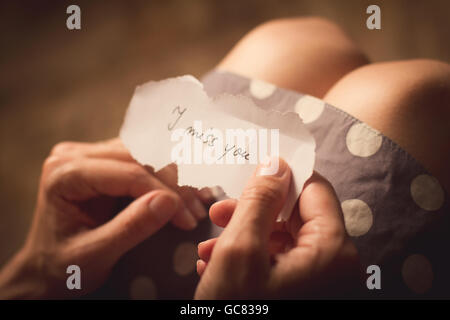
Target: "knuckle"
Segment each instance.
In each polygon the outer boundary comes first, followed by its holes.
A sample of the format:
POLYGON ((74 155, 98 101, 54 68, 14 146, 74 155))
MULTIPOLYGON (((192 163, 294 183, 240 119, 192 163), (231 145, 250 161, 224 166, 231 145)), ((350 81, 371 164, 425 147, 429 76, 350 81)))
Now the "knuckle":
POLYGON ((324 250, 317 242, 313 241, 307 241, 309 242, 302 243, 302 247, 305 249, 302 254, 302 256, 305 260, 309 262, 312 267, 313 265, 313 270, 320 268, 324 256, 326 256, 326 252, 324 252, 324 250))
POLYGON ((312 264, 316 266, 319 265, 319 259, 322 255, 322 250, 317 244, 313 243, 311 243, 308 248, 307 254, 310 256, 307 259, 312 262, 312 264))
POLYGON ((192 187, 186 186, 182 186, 178 188, 178 194, 180 195, 183 200, 189 201, 193 201, 197 198, 196 195, 195 191, 192 187))
POLYGON ((220 251, 223 256, 227 258, 227 260, 233 259, 235 257, 239 257, 239 250, 235 244, 230 242, 231 241, 227 241, 225 242, 221 242, 218 244, 216 245, 218 246, 217 250, 220 251))
POLYGON ((241 261, 244 259, 247 261, 252 261, 256 259, 259 255, 259 253, 261 246, 254 241, 250 239, 242 239, 236 240, 231 241, 227 240, 219 244, 219 250, 223 253, 221 254, 231 261, 241 261))
POLYGON ((129 177, 125 179, 133 182, 129 190, 130 194, 137 196, 139 196, 157 187, 152 183, 150 177, 151 175, 141 166, 137 164, 128 164, 125 169, 124 166, 125 174, 129 177))
POLYGON ((262 184, 254 184, 244 189, 244 190, 241 196, 241 200, 248 201, 256 201, 264 205, 268 206, 281 199, 283 195, 281 190, 276 183, 266 183, 262 184))
POLYGON ((80 173, 80 168, 81 166, 80 161, 72 161, 68 162, 60 167, 59 174, 59 176, 62 178, 70 178, 76 176, 78 176, 80 173))
POLYGON ((316 226, 318 229, 316 234, 320 237, 320 243, 332 243, 334 247, 338 249, 342 248, 345 244, 348 238, 348 236, 343 223, 341 224, 336 223, 330 224, 325 221, 321 224, 317 224, 316 226))
POLYGON ((79 177, 81 173, 80 168, 80 163, 77 161, 68 161, 61 165, 59 165, 49 172, 44 182, 44 186, 47 191, 52 191, 58 188, 62 185, 79 177))
POLYGON ((317 225, 317 227, 321 229, 316 233, 323 237, 324 237, 324 241, 331 241, 339 246, 341 246, 344 244, 348 237, 348 235, 344 225, 343 221, 339 223, 328 223, 325 221, 321 222, 323 223, 317 225))
POLYGON ((217 258, 222 267, 224 272, 228 274, 234 274, 229 280, 235 282, 233 285, 237 287, 242 287, 247 291, 253 287, 258 287, 264 280, 267 270, 268 257, 261 245, 247 237, 240 237, 238 238, 226 238, 220 239, 214 250, 217 250, 219 254, 217 258))
POLYGON ((141 235, 146 233, 147 231, 148 233, 148 226, 144 223, 136 223, 136 219, 135 214, 134 212, 130 212, 123 220, 123 227, 124 233, 126 238, 131 238, 137 235, 141 235))
POLYGON ((132 179, 138 181, 136 182, 146 181, 146 177, 148 177, 148 172, 141 166, 137 164, 131 164, 127 166, 127 173, 132 179))
POLYGON ((46 174, 52 171, 66 161, 65 160, 65 159, 59 156, 53 155, 48 156, 43 163, 42 168, 43 173, 46 174))
POLYGON ((50 153, 50 155, 67 155, 67 153, 72 152, 78 148, 79 148, 79 143, 68 141, 63 141, 65 142, 60 142, 55 145, 52 149, 50 153))

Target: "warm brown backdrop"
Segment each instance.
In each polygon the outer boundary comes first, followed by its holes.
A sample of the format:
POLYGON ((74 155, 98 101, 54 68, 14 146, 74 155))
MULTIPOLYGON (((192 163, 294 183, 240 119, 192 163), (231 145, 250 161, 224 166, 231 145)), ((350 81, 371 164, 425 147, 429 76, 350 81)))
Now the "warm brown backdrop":
POLYGON ((63 140, 93 141, 117 135, 128 102, 136 85, 148 81, 187 73, 199 76, 216 64, 240 37, 260 22, 279 17, 314 15, 327 17, 341 25, 352 35, 373 61, 426 57, 450 62, 450 1, 422 0, 359 1, 355 0, 239 1, 227 0, 131 1, 11 1, 0 3, 0 32, 1 36, 0 73, 1 180, 0 185, 0 265, 20 247, 30 223, 37 191, 41 165, 52 145, 63 140), (365 10, 369 4, 378 4, 382 10, 382 31, 370 31, 365 28, 365 10), (82 31, 68 31, 66 27, 66 9, 69 4, 79 4, 82 11, 82 31))

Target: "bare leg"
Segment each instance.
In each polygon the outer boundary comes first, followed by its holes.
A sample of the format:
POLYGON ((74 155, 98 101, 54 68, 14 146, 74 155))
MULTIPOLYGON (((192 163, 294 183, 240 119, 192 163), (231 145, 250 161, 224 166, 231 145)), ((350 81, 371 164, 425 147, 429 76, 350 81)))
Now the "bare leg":
POLYGON ((367 65, 367 58, 339 27, 329 21, 319 18, 296 18, 270 21, 254 29, 243 38, 219 64, 218 68, 241 74, 248 77, 262 79, 282 87, 314 95, 345 111, 378 130, 396 142, 422 163, 443 185, 449 192, 450 188, 450 126, 450 66, 444 63, 428 60, 415 60, 367 65))
POLYGON ((322 97, 334 83, 350 71, 367 63, 367 58, 341 29, 333 23, 321 18, 295 18, 293 19, 283 19, 271 21, 259 26, 244 36, 218 66, 219 68, 252 78, 256 78, 273 83, 280 87, 291 89, 318 97, 322 97))
POLYGON ((422 163, 440 182, 449 191, 450 185, 450 64, 429 60, 410 60, 406 61, 371 64, 357 69, 345 76, 333 86, 325 96, 324 100, 363 121, 392 139, 422 163))

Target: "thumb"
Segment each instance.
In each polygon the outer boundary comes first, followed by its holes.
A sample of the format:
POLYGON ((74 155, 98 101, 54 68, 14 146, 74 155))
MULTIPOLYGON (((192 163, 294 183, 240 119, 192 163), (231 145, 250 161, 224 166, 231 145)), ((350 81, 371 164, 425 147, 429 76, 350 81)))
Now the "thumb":
POLYGON ((224 238, 229 234, 231 238, 237 235, 245 236, 242 240, 259 240, 262 244, 267 244, 272 231, 273 225, 285 202, 288 194, 291 178, 291 170, 285 161, 280 158, 273 158, 268 166, 272 167, 275 162, 278 170, 269 174, 266 166, 260 165, 248 182, 239 200, 234 213, 227 227, 224 232, 224 238))
POLYGON ((158 231, 171 220, 181 205, 179 197, 171 191, 161 190, 155 190, 144 195, 134 201, 114 218, 110 221, 95 230, 96 236, 96 241, 101 247, 99 249, 119 257, 158 231))

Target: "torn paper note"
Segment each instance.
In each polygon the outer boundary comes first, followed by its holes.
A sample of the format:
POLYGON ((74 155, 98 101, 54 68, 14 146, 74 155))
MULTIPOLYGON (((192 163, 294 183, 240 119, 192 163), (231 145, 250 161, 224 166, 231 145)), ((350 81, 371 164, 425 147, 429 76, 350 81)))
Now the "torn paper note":
MULTIPOLYGON (((198 188, 220 186, 228 196, 235 198, 239 197, 246 183, 259 163, 265 163, 274 156, 280 157, 287 161, 292 171, 292 182, 288 199, 279 217, 282 221, 288 218, 302 189, 305 182, 312 174, 315 157, 315 142, 297 114, 292 112, 283 114, 277 111, 267 111, 256 106, 249 97, 225 94, 211 98, 205 92, 201 83, 191 75, 155 82, 149 82, 137 88, 131 101, 120 134, 121 139, 134 158, 142 164, 151 166, 158 170, 172 162, 178 163, 179 185, 190 185, 198 188)), ((274 169, 274 163, 270 163, 267 174, 274 169)))

